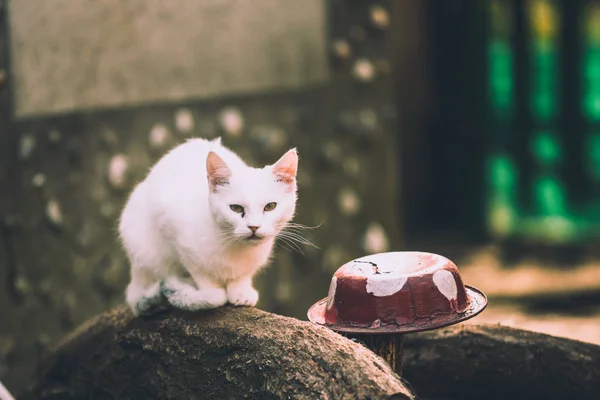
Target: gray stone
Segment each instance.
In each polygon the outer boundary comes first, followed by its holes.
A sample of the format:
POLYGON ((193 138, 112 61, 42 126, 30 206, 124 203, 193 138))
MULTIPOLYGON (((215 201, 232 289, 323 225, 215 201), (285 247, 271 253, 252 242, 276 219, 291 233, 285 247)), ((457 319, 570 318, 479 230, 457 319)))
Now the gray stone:
POLYGON ((42 187, 46 182, 46 178, 45 174, 41 173, 36 173, 32 178, 32 183, 34 187, 42 187))
POLYGON ((375 253, 380 253, 388 251, 390 245, 388 237, 383 226, 379 223, 374 221, 369 224, 363 238, 363 249, 368 253, 374 254, 375 253))
POLYGON ((375 5, 370 7, 369 14, 370 20, 373 26, 381 30, 385 30, 389 27, 390 23, 390 17, 388 11, 380 5, 375 5))
POLYGON ((49 222, 56 227, 62 226, 64 222, 64 218, 63 214, 62 209, 59 202, 55 199, 51 199, 47 202, 46 209, 46 216, 49 222))
POLYGON ((357 194, 353 189, 349 188, 343 188, 338 195, 338 201, 340 209, 343 215, 348 216, 352 216, 356 215, 359 211, 361 207, 361 203, 360 199, 357 194))
POLYGON ((285 1, 275 0, 175 0, 171 1, 143 0, 91 2, 87 0, 31 0, 11 2, 9 9, 12 68, 15 72, 15 110, 17 117, 149 103, 167 102, 285 89, 298 89, 328 80, 326 6, 322 0, 285 1))
POLYGON ((118 189, 124 189, 127 185, 127 180, 129 169, 129 163, 126 156, 122 154, 117 154, 110 159, 108 167, 108 178, 109 182, 113 188, 118 189))
POLYGON ((117 207, 113 204, 109 202, 105 202, 101 204, 100 209, 100 213, 104 218, 112 220, 116 215, 118 211, 117 207))
POLYGON ((361 126, 366 133, 371 133, 379 128, 380 124, 378 115, 374 110, 369 108, 366 108, 359 111, 358 116, 358 120, 361 126))
POLYGON ((345 173, 353 177, 355 177, 359 175, 361 169, 361 165, 359 160, 356 157, 352 156, 348 156, 343 162, 343 168, 345 173))
POLYGON ((194 116, 191 110, 187 109, 181 109, 176 112, 175 117, 175 125, 178 131, 184 134, 189 134, 193 131, 195 124, 194 116))
POLYGON ((16 278, 15 283, 15 287, 18 293, 24 296, 30 295, 32 291, 32 289, 31 285, 27 279, 23 276, 21 275, 16 278))
POLYGON ((54 144, 58 143, 61 139, 61 132, 57 129, 51 129, 48 134, 49 141, 54 144))
POLYGON ((376 75, 376 71, 375 67, 372 62, 365 58, 361 58, 356 61, 353 66, 352 73, 356 80, 363 82, 370 82, 374 79, 376 75))
POLYGON ((76 240, 79 246, 85 250, 89 250, 93 248, 93 245, 97 240, 100 234, 99 229, 91 220, 85 219, 82 223, 78 232, 77 233, 76 240))
POLYGON ((119 139, 117 133, 112 129, 108 128, 104 128, 102 131, 102 139, 106 145, 110 148, 113 148, 117 146, 119 142, 119 139))
POLYGON ((342 39, 337 39, 332 42, 331 50, 335 57, 341 60, 348 60, 352 54, 352 50, 349 44, 346 40, 342 39))
POLYGON ((19 155, 21 159, 25 160, 29 158, 32 154, 35 148, 36 144, 35 137, 31 134, 24 134, 21 138, 19 144, 19 155))
POLYGON ((159 149, 164 148, 169 141, 171 137, 171 135, 167 127, 163 124, 155 124, 151 129, 149 136, 149 140, 150 146, 154 149, 159 149))
POLYGON ((234 136, 239 136, 242 132, 244 128, 244 119, 242 114, 240 110, 236 107, 226 107, 220 112, 218 117, 221 128, 227 135, 234 136))

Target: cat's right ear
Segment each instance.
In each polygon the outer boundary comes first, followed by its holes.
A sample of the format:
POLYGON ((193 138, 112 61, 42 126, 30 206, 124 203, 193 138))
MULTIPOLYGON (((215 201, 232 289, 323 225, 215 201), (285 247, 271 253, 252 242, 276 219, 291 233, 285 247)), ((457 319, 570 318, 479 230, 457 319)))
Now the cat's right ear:
POLYGON ((206 162, 207 175, 209 186, 212 192, 216 191, 219 186, 224 186, 228 185, 231 172, 225 161, 214 152, 210 151, 208 154, 206 162))

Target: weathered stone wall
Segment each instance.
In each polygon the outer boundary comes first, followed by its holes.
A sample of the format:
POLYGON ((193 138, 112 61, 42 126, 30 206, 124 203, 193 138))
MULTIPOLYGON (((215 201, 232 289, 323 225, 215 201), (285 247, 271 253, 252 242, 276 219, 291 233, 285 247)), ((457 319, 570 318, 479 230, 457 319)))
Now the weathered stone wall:
MULTIPOLYGON (((298 222, 317 227, 306 234, 319 248, 302 247, 303 254, 280 247, 271 266, 257 279, 261 297, 259 308, 303 319, 308 306, 326 294, 332 272, 345 261, 368 252, 376 252, 398 247, 400 223, 397 204, 398 126, 411 126, 408 112, 397 113, 394 71, 395 51, 401 49, 402 81, 410 81, 413 47, 406 42, 411 36, 394 36, 395 29, 406 20, 412 28, 418 13, 413 2, 397 2, 391 11, 390 2, 382 1, 382 8, 369 9, 371 1, 325 1, 327 18, 326 39, 328 79, 317 86, 309 86, 290 92, 260 93, 132 106, 117 109, 77 111, 68 114, 15 120, 12 116, 13 104, 18 95, 8 61, 6 12, 2 12, 0 42, 0 69, 6 69, 9 83, 0 92, 0 322, 0 378, 9 388, 18 389, 36 358, 63 335, 85 319, 122 301, 122 293, 128 279, 128 266, 115 234, 117 217, 130 188, 166 150, 190 137, 224 137, 224 142, 252 164, 272 163, 289 147, 297 147, 300 153, 298 222)), ((413 81, 407 88, 418 88, 413 81)))
POLYGON ((87 0, 35 0, 11 2, 10 13, 12 60, 15 75, 15 114, 25 116, 70 112, 101 107, 134 106, 144 103, 179 101, 269 90, 296 89, 311 84, 323 83, 327 79, 326 56, 326 2, 322 0, 306 0, 284 4, 278 0, 198 0, 141 0, 96 2, 87 0))

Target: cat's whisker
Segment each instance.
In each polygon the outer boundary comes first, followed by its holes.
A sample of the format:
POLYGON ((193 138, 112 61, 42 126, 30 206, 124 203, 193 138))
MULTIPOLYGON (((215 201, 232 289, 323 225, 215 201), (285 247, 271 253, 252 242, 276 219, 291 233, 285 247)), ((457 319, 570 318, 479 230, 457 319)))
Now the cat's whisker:
POLYGON ((285 224, 288 227, 304 229, 305 230, 309 230, 316 229, 322 226, 323 222, 322 222, 315 226, 310 226, 298 223, 293 222, 289 222, 285 224))
POLYGON ((319 247, 306 238, 296 233, 284 230, 280 232, 280 236, 299 243, 313 247, 317 249, 319 248, 319 247))
POLYGON ((316 247, 313 243, 306 239, 305 238, 288 235, 283 235, 283 237, 292 241, 305 245, 316 247))
POLYGON ((228 248, 230 245, 236 241, 237 237, 233 231, 223 231, 218 234, 218 237, 224 248, 228 248))
POLYGON ((301 248, 295 243, 286 238, 280 237, 277 239, 281 239, 276 242, 283 247, 286 247, 291 250, 294 251, 298 251, 300 254, 305 255, 301 248), (282 246, 285 245, 287 246, 282 246))
POLYGON ((286 237, 292 239, 301 243, 306 244, 312 245, 312 242, 306 238, 301 235, 291 232, 289 232, 283 231, 281 234, 286 237))
POLYGON ((288 223, 283 223, 278 225, 279 229, 294 230, 302 230, 302 231, 306 230, 310 230, 319 228, 323 223, 323 222, 315 226, 308 226, 303 224, 292 222, 286 222, 288 223))

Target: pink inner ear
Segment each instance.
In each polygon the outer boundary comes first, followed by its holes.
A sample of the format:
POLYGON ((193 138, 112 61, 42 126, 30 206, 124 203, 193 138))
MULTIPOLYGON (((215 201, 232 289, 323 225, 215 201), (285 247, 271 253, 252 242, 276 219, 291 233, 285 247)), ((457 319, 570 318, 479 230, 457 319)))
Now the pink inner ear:
POLYGON ((216 186, 221 185, 226 185, 231 175, 231 172, 226 163, 215 153, 211 151, 207 157, 206 165, 208 178, 212 189, 214 190, 216 186))
POLYGON ((287 184, 293 183, 297 173, 298 157, 295 149, 289 151, 276 162, 273 166, 273 171, 279 181, 283 182, 287 184))

